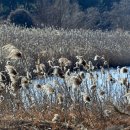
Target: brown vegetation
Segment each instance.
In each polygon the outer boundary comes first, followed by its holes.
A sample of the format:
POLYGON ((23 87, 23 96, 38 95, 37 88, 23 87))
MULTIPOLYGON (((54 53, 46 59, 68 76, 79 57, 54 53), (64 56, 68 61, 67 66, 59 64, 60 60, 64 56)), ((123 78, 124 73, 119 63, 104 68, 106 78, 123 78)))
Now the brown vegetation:
POLYGON ((86 33, 87 37, 83 34, 84 30, 70 30, 72 31, 50 29, 48 28, 43 31, 39 29, 31 29, 31 31, 27 29, 22 29, 18 27, 2 25, 1 30, 5 30, 0 38, 2 42, 1 47, 1 58, 0 87, 0 114, 1 118, 0 123, 0 129, 24 129, 28 130, 32 129, 45 130, 43 129, 62 130, 97 130, 118 129, 129 129, 130 123, 130 112, 129 105, 130 107, 129 76, 129 69, 126 67, 117 67, 117 70, 111 70, 109 67, 109 63, 117 62, 115 60, 123 62, 124 60, 121 53, 119 60, 115 59, 118 55, 114 56, 103 50, 101 52, 93 47, 94 43, 89 44, 89 37, 95 37, 98 39, 104 37, 103 41, 107 43, 107 38, 109 35, 110 46, 108 46, 103 43, 99 43, 99 45, 105 45, 100 48, 111 51, 109 52, 116 51, 120 52, 130 48, 110 48, 113 46, 112 39, 110 39, 110 34, 115 35, 120 34, 122 38, 128 38, 125 42, 125 45, 121 45, 115 44, 121 47, 122 46, 129 45, 129 36, 126 32, 96 32, 87 31, 86 33), (83 43, 85 39, 74 39, 79 36, 88 38, 85 45, 83 43), (81 44, 76 44, 78 40, 80 40, 81 44), (10 41, 13 44, 5 44, 10 41), (75 62, 77 68, 75 72, 75 62), (73 43, 69 44, 68 45, 68 41, 73 43), (72 36, 69 40, 68 36, 72 36))

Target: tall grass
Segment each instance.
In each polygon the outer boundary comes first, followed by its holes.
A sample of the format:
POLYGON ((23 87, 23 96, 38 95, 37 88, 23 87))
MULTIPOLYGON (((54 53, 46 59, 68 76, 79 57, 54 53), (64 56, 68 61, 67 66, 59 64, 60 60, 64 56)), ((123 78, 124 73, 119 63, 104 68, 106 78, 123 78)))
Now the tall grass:
POLYGON ((0 28, 0 40, 1 46, 11 43, 14 45, 24 53, 27 59, 27 61, 31 64, 27 67, 32 67, 35 60, 36 60, 37 54, 41 51, 47 51, 47 53, 46 57, 44 57, 42 61, 44 62, 48 60, 53 57, 56 59, 62 56, 66 56, 67 57, 71 60, 75 60, 75 56, 78 55, 82 55, 84 56, 86 60, 92 60, 95 54, 104 55, 105 55, 112 66, 121 65, 129 65, 130 63, 130 57, 129 59, 130 51, 130 36, 129 32, 124 32, 120 30, 115 31, 103 32, 99 30, 95 31, 79 29, 80 30, 72 30, 56 29, 52 27, 48 28, 38 29, 40 28, 34 29, 36 28, 29 29, 6 25, 1 25, 0 28))
MULTIPOLYGON (((40 29, 38 28, 27 29, 13 26, 14 25, 1 25, 0 30, 1 55, 0 60, 1 60, 0 87, 0 110, 1 122, 1 126, 6 127, 14 126, 23 128, 34 128, 45 129, 45 126, 60 129, 68 129, 70 128, 75 130, 79 129, 84 130, 88 128, 93 129, 101 129, 103 130, 113 124, 125 124, 126 128, 129 124, 129 115, 130 117, 129 108, 129 78, 130 74, 128 68, 124 67, 120 69, 110 71, 109 65, 125 65, 129 64, 129 32, 115 31, 108 32, 85 30, 68 30, 49 28, 40 29), (74 73, 67 71, 67 74, 63 71, 62 79, 58 77, 57 73, 62 73, 57 70, 61 67, 55 66, 56 70, 51 77, 48 74, 44 75, 44 64, 47 64, 47 60, 54 60, 55 65, 59 65, 57 59, 63 56, 67 57, 74 65, 76 60, 76 55, 83 55, 84 64, 80 63, 87 69, 87 73, 81 72, 74 73), (92 64, 99 61, 93 59, 96 54, 105 56, 100 58, 100 62, 105 64, 98 70, 92 64), (34 72, 40 71, 35 81, 28 73, 31 72, 35 69, 36 64, 38 69, 34 72), (107 70, 103 69, 106 64, 107 70), (6 124, 3 122, 5 121, 10 122, 6 124), (86 62, 90 60, 93 62, 86 62), (40 70, 38 67, 41 65, 40 70), (127 93, 126 98, 124 95, 127 93), (41 79, 41 73, 43 77, 41 79), (12 121, 15 124, 11 124, 12 121), (19 127, 17 124, 18 120, 19 127)), ((49 65, 46 69, 50 69, 49 65)))

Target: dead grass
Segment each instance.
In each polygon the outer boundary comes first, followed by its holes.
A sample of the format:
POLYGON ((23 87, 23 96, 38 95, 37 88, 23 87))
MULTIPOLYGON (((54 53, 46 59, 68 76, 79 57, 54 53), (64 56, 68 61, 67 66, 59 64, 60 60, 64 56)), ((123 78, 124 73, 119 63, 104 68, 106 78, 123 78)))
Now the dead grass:
MULTIPOLYGON (((125 32, 120 30, 107 32, 103 32, 99 30, 95 31, 79 29, 72 30, 68 30, 60 29, 58 30, 54 28, 48 28, 38 29, 40 28, 34 29, 36 28, 29 29, 17 27, 10 25, 1 25, 0 30, 0 39, 1 47, 6 44, 10 44, 11 43, 17 47, 24 54, 24 58, 26 58, 26 64, 30 70, 33 66, 34 68, 34 63, 38 57, 38 53, 42 52, 43 51, 47 51, 46 55, 40 59, 44 63, 53 58, 55 58, 58 63, 57 59, 61 57, 62 56, 66 56, 64 57, 69 58, 73 64, 76 60, 75 56, 78 55, 83 55, 86 60, 93 60, 93 58, 96 54, 101 55, 105 55, 111 66, 124 65, 129 65, 130 63, 130 57, 129 59, 130 51, 130 36, 129 32, 125 32)), ((1 51, 1 57, 2 65, 4 65, 4 56, 1 51)), ((22 66, 20 67, 21 71, 22 71, 22 66)))
POLYGON ((12 25, 2 25, 0 28, 0 33, 1 35, 0 40, 1 46, 0 50, 1 58, 0 56, 1 64, 1 73, 5 74, 7 79, 2 81, 0 94, 1 94, 0 105, 0 129, 10 129, 15 130, 19 129, 26 130, 45 130, 49 128, 53 130, 106 130, 111 127, 120 127, 127 128, 130 124, 129 100, 123 96, 129 91, 130 84, 129 79, 130 74, 128 69, 126 68, 127 71, 122 71, 125 80, 121 84, 122 74, 115 70, 111 71, 109 67, 111 65, 125 65, 129 64, 130 40, 129 32, 116 31, 114 32, 107 32, 84 30, 62 30, 64 29, 57 30, 53 28, 35 29, 36 28, 28 29, 16 27, 12 25), (63 56, 69 59, 72 63, 72 67, 74 67, 77 55, 83 55, 85 65, 88 64, 86 68, 85 72, 81 72, 67 74, 60 68, 63 75, 61 85, 60 76, 56 74, 51 77, 47 73, 49 69, 55 69, 47 65, 47 60, 53 60, 54 65, 58 65, 58 59, 63 56), (44 62, 46 70, 42 69, 41 73, 37 75, 28 75, 34 72, 34 69, 38 68, 44 62), (101 61, 98 65, 102 65, 101 69, 95 69, 99 66, 96 66, 97 61, 93 61, 96 54, 100 55, 101 61), (76 77, 81 82, 74 82, 72 77, 76 77), (60 103, 58 101, 58 95, 61 95, 62 99, 60 103), (54 86, 49 84, 48 80, 54 82, 54 86), (33 79, 36 78, 37 82, 33 85, 33 79), (54 115, 57 115, 57 119, 53 122, 54 115), (115 89, 116 93, 113 93, 112 89, 115 89), (91 60, 91 67, 88 61, 91 60), (117 75, 117 80, 113 74, 117 75), (39 82, 42 78, 43 83, 39 82), (81 76, 80 74, 85 74, 85 76, 81 76), (103 67, 106 65, 107 70, 103 67), (101 91, 105 92, 100 95, 101 91), (99 79, 102 83, 98 83, 99 79), (13 53, 10 48, 13 48, 13 53), (39 85, 39 88, 35 87, 39 85))
POLYGON ((80 125, 81 124, 89 130, 104 130, 109 127, 109 128, 114 125, 115 126, 122 126, 125 128, 127 128, 130 124, 130 118, 129 116, 117 114, 112 116, 112 117, 102 119, 98 119, 97 115, 93 115, 91 112, 84 110, 83 109, 82 113, 78 113, 78 111, 74 111, 70 113, 66 113, 66 119, 68 126, 65 125, 65 118, 63 113, 60 108, 54 108, 56 107, 52 108, 51 107, 51 111, 48 111, 40 112, 34 109, 28 112, 19 110, 15 113, 15 117, 12 113, 5 114, 4 119, 1 118, 0 123, 0 128, 3 129, 1 128, 15 129, 21 128, 21 129, 25 128, 28 130, 32 129, 36 127, 38 130, 42 130, 48 128, 52 128, 52 130, 80 130, 80 128, 78 128, 80 125), (61 117, 61 122, 57 123, 53 123, 51 120, 51 117, 56 113, 58 113, 61 117), (92 123, 91 121, 92 119, 92 123))

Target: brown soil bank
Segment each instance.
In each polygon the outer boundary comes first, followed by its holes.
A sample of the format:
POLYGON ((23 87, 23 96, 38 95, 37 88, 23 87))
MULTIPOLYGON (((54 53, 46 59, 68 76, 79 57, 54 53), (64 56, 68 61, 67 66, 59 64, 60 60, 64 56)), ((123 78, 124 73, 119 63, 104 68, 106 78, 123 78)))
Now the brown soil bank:
MULTIPOLYGON (((30 68, 32 68, 37 57, 37 53, 42 51, 46 51, 47 52, 45 56, 44 56, 42 60, 46 63, 47 61, 48 60, 53 58, 56 59, 62 56, 64 56, 74 61, 76 60, 75 57, 77 55, 83 55, 86 60, 93 60, 93 58, 96 54, 101 55, 105 55, 108 61, 109 59, 110 66, 115 66, 119 65, 123 66, 126 65, 130 65, 130 33, 122 30, 110 31, 103 32, 99 30, 95 31, 89 30, 78 29, 73 30, 55 29, 53 27, 40 29, 39 28, 35 29, 36 28, 28 29, 24 28, 16 27, 12 25, 2 25, 1 24, 0 29, 1 34, 0 39, 1 46, 10 43, 14 44, 17 47, 24 53, 27 59, 27 63, 30 63, 30 68)), ((2 56, 1 59, 2 61, 2 56)))
POLYGON ((79 124, 77 125, 73 124, 69 125, 64 125, 66 124, 62 122, 60 123, 51 123, 51 121, 32 121, 16 120, 12 120, 14 121, 8 120, 0 120, 0 130, 130 130, 130 120, 129 120, 130 118, 126 116, 121 116, 118 118, 114 118, 111 120, 106 120, 106 124, 104 125, 99 125, 97 121, 95 124, 96 124, 96 127, 92 128, 89 127, 91 126, 84 127, 83 129, 83 125, 79 124))

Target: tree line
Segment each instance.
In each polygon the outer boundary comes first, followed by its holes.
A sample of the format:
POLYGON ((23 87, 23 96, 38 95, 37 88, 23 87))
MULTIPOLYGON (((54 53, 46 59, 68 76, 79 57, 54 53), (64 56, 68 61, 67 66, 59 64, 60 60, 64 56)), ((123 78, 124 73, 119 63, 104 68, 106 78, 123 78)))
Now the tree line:
POLYGON ((28 14, 32 18, 35 25, 39 26, 43 25, 44 26, 51 26, 67 28, 78 28, 91 29, 95 30, 97 29, 108 30, 112 30, 118 28, 120 28, 126 30, 130 30, 130 10, 129 6, 130 4, 130 0, 9 0, 11 1, 5 0, 1 0, 0 3, 0 19, 3 20, 10 18, 9 16, 13 14, 15 14, 11 12, 17 12, 17 9, 22 9, 29 13, 28 14))

